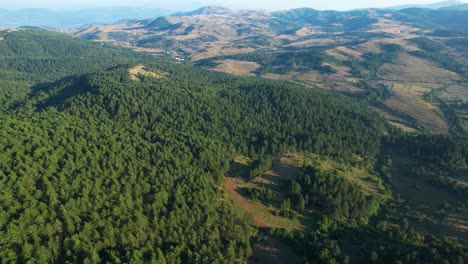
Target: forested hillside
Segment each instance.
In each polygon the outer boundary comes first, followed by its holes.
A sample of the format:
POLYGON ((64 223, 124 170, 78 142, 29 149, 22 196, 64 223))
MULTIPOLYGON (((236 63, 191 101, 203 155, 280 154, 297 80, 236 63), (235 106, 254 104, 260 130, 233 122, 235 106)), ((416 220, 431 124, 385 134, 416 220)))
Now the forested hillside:
MULTIPOLYGON (((288 82, 236 76, 158 60, 152 55, 77 39, 60 34, 37 30, 0 31, 0 35, 0 245, 0 263, 244 263, 258 260, 259 245, 267 240, 272 250, 292 251, 298 262, 342 263, 465 263, 468 259, 464 238, 466 203, 467 139, 459 136, 407 133, 390 125, 380 116, 367 108, 369 95, 353 98, 288 82), (269 221, 264 221, 250 206, 266 207, 269 221), (231 175, 236 171, 245 172, 244 179, 237 179, 231 175), (288 155, 299 158, 284 164, 280 161, 288 155), (245 181, 241 189, 229 184, 233 181, 245 181), (277 248, 273 241, 286 244, 286 248, 277 248), (452 233, 438 231, 449 226, 452 233)), ((281 62, 288 59, 297 62, 296 67, 320 67, 327 53, 302 51, 273 55, 259 54, 264 72, 290 69, 281 62)), ((369 76, 377 74, 375 67, 400 51, 399 45, 382 45, 385 52, 368 54, 369 61, 352 66, 369 76)), ((413 39, 427 53, 439 47, 426 39, 413 39)), ((360 83, 375 98, 389 96, 383 89, 375 90, 360 83)))
POLYGON ((163 62, 149 62, 149 58, 118 48, 77 40, 58 34, 40 31, 2 32, 0 67, 2 75, 1 98, 5 103, 1 114, 0 189, 0 258, 2 262, 62 263, 67 262, 132 262, 153 261, 157 263, 228 263, 245 262, 252 252, 249 240, 257 231, 226 205, 218 187, 235 153, 251 155, 301 150, 332 156, 338 159, 368 163, 378 153, 384 126, 383 120, 356 101, 286 83, 231 76, 163 62), (131 80, 128 68, 143 62, 147 70, 165 73, 159 78, 140 76, 138 80, 131 80))

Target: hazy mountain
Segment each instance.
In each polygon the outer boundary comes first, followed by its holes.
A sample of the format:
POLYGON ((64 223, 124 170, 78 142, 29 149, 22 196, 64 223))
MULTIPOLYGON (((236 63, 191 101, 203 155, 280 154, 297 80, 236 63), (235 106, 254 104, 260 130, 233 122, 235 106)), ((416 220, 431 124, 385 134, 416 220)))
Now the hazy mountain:
POLYGON ((221 14, 225 14, 231 11, 230 9, 218 6, 205 6, 207 7, 202 7, 193 11, 185 12, 180 12, 173 15, 176 16, 184 16, 203 15, 208 15, 221 14))
POLYGON ((56 11, 48 9, 21 9, 12 11, 4 9, 0 9, 0 27, 9 28, 23 26, 41 26, 59 28, 71 28, 86 24, 96 23, 105 24, 114 23, 122 19, 139 19, 152 18, 165 15, 169 15, 175 12, 173 12, 168 10, 156 8, 115 7, 111 7, 107 8, 86 9, 75 11, 56 11))
POLYGON ((416 4, 404 5, 389 7, 386 9, 399 10, 400 10, 408 8, 419 8, 436 9, 463 4, 463 2, 462 1, 454 0, 446 0, 448 1, 444 1, 431 4, 416 4))
POLYGON ((440 10, 468 10, 468 4, 458 4, 460 5, 455 5, 442 8, 440 10))

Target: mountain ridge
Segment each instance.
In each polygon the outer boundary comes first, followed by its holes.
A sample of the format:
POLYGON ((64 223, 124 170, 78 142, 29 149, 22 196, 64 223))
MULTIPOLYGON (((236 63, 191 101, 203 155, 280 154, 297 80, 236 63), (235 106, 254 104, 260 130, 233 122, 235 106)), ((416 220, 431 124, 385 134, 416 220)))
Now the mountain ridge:
POLYGON ((126 7, 105 7, 103 8, 92 8, 73 11, 56 11, 51 9, 41 8, 31 8, 14 10, 0 9, 0 28, 13 28, 23 26, 29 26, 48 27, 61 29, 72 28, 88 24, 111 24, 123 19, 139 19, 152 18, 164 15, 170 15, 175 12, 166 9, 154 8, 126 7))
POLYGON ((464 2, 457 0, 446 0, 448 1, 434 2, 436 3, 426 4, 413 4, 403 5, 393 6, 385 8, 384 9, 396 10, 400 10, 410 8, 419 8, 434 9, 438 9, 451 6, 462 4, 464 4, 464 2))

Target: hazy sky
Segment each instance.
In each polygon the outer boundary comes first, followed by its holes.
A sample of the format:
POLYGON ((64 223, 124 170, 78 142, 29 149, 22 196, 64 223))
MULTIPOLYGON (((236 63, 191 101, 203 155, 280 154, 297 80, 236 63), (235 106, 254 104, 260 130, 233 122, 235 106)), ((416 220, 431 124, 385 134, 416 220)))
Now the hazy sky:
POLYGON ((424 4, 437 2, 437 0, 348 0, 249 0, 152 0, 154 1, 146 0, 0 0, 0 8, 12 9, 25 8, 33 8, 42 7, 56 9, 76 9, 94 7, 121 6, 128 6, 157 7, 174 10, 190 10, 199 7, 209 5, 217 5, 232 8, 239 9, 243 8, 248 9, 257 9, 280 10, 302 7, 309 7, 323 10, 324 9, 345 10, 370 7, 384 7, 405 4, 424 4))

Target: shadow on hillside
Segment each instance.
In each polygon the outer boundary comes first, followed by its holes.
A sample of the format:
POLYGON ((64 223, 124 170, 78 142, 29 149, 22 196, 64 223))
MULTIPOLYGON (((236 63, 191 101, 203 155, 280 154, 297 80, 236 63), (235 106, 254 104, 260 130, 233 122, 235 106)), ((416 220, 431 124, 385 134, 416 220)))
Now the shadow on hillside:
POLYGON ((228 177, 237 178, 241 178, 247 181, 249 180, 250 171, 250 167, 247 165, 235 162, 231 162, 229 170, 226 176, 228 177))
POLYGON ((59 106, 65 103, 70 99, 84 94, 91 90, 91 88, 84 78, 80 77, 79 78, 73 77, 67 77, 56 82, 50 83, 44 83, 36 85, 32 87, 33 92, 30 99, 35 99, 37 102, 36 106, 38 111, 40 111, 48 107, 55 106, 59 106))

